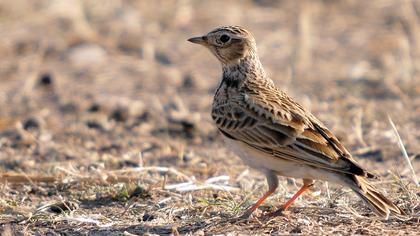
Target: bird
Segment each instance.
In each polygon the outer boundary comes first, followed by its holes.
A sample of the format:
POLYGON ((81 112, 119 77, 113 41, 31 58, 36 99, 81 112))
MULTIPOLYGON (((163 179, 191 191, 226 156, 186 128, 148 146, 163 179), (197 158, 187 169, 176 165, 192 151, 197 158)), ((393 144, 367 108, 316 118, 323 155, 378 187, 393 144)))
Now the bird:
POLYGON ((258 56, 255 38, 251 32, 240 26, 220 26, 202 36, 189 38, 189 42, 201 45, 208 49, 220 61, 222 68, 221 80, 215 92, 211 110, 212 119, 225 140, 226 144, 249 166, 262 172, 266 177, 268 189, 259 200, 245 211, 239 218, 246 219, 279 187, 278 175, 303 180, 303 186, 283 205, 278 209, 266 215, 272 217, 282 215, 301 194, 313 187, 315 180, 331 182, 350 188, 365 202, 370 209, 378 215, 387 219, 390 214, 405 215, 403 210, 382 194, 367 180, 376 176, 362 167, 329 129, 311 113, 282 90, 278 88, 266 73, 258 56))

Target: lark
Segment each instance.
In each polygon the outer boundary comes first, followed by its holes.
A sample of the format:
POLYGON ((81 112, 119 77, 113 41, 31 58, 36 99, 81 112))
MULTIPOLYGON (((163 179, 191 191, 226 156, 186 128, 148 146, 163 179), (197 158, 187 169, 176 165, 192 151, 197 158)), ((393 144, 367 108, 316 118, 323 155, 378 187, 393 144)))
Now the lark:
POLYGON ((278 176, 283 176, 303 179, 303 185, 297 193, 280 208, 267 215, 272 216, 281 215, 301 194, 313 186, 314 180, 321 180, 335 183, 350 188, 378 215, 387 218, 392 213, 403 215, 403 211, 374 188, 367 180, 375 176, 361 167, 347 150, 326 126, 298 103, 277 87, 265 72, 257 54, 256 42, 250 31, 238 26, 224 26, 215 29, 203 36, 190 38, 190 42, 202 45, 210 50, 221 63, 223 72, 220 84, 215 92, 211 115, 218 129, 223 136, 226 142, 245 163, 265 174, 268 185, 268 191, 251 207, 244 212, 241 218, 247 218, 279 187, 278 176))

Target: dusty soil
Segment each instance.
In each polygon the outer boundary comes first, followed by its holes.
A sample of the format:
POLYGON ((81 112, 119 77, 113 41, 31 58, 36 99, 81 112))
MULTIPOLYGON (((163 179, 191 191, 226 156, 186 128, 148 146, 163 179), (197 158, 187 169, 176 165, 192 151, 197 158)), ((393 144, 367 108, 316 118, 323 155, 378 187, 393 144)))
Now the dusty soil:
POLYGON ((53 235, 208 234, 320 234, 415 235, 419 228, 420 192, 388 118, 395 124, 415 172, 420 173, 420 6, 418 1, 379 0, 371 1, 275 1, 265 0, 243 1, 77 1, 44 1, 2 0, 0 5, 0 231, 5 235, 53 235), (219 81, 220 67, 216 59, 204 49, 188 43, 187 38, 205 33, 217 26, 227 24, 243 25, 254 33, 262 62, 277 85, 291 94, 329 126, 363 166, 382 177, 373 183, 408 213, 407 217, 384 220, 374 216, 350 190, 317 182, 313 191, 300 197, 285 215, 269 220, 258 218, 262 214, 280 206, 300 187, 300 180, 281 178, 279 189, 248 222, 229 222, 258 199, 266 189, 265 177, 245 166, 233 153, 226 149, 209 116, 213 92, 219 81))

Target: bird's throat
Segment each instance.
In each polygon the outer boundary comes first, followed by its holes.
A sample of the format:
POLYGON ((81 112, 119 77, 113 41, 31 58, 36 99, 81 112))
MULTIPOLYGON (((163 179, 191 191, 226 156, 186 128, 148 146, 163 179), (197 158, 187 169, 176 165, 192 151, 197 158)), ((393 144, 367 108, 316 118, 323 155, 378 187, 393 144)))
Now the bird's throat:
POLYGON ((250 55, 239 60, 235 63, 223 65, 223 80, 226 85, 230 87, 237 87, 243 82, 247 80, 253 80, 266 79, 266 75, 261 63, 259 59, 256 55, 250 55))

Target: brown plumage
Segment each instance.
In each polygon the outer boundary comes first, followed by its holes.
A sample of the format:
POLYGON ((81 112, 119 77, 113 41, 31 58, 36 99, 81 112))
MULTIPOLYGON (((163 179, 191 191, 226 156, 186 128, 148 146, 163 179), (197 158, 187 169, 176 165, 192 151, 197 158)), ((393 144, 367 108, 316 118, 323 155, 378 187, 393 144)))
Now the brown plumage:
POLYGON ((248 217, 268 196, 274 192, 278 185, 277 175, 304 179, 304 185, 301 190, 278 211, 274 215, 286 209, 296 198, 313 184, 313 180, 317 179, 334 182, 351 188, 380 216, 387 217, 391 212, 403 215, 403 211, 377 191, 365 179, 374 176, 359 165, 341 143, 321 122, 285 93, 276 87, 271 79, 266 75, 258 57, 254 38, 250 32, 243 28, 236 26, 225 26, 216 29, 203 36, 189 39, 190 42, 201 44, 210 50, 221 62, 223 70, 222 80, 215 94, 212 109, 212 117, 220 131, 237 154, 250 166, 260 170, 266 175, 269 188, 268 192, 252 207, 246 211, 243 217, 248 217))

